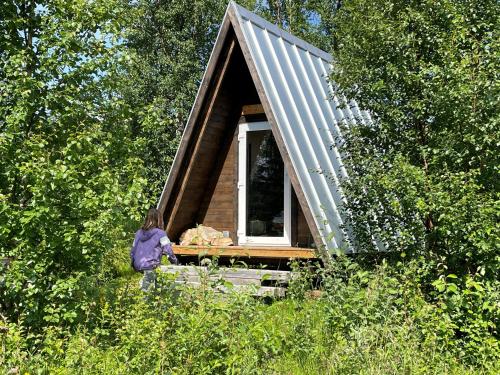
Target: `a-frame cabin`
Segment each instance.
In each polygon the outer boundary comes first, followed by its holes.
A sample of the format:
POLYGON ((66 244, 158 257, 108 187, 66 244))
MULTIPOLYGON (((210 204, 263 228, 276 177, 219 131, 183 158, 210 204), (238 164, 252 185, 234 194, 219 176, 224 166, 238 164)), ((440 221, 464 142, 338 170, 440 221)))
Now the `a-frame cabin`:
POLYGON ((327 80, 332 56, 289 34, 231 1, 228 7, 173 164, 158 205, 163 217, 165 228, 172 241, 177 241, 182 232, 199 224, 227 232, 236 245, 222 249, 174 246, 175 253, 194 255, 203 252, 225 256, 246 255, 263 258, 309 258, 319 254, 327 257, 328 250, 340 248, 350 252, 349 231, 345 229, 341 207, 344 199, 339 187, 339 179, 346 176, 336 144, 340 132, 339 124, 355 117, 367 119, 365 111, 361 113, 354 102, 346 108, 340 108, 327 80))

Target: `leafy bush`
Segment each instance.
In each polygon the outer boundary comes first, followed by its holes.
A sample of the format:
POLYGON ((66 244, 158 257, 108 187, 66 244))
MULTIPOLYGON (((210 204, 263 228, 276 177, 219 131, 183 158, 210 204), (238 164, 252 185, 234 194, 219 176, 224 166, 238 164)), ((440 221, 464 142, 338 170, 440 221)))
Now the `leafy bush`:
MULTIPOLYGON (((417 264, 409 263, 397 270, 385 263, 370 272, 358 264, 340 259, 331 270, 302 269, 305 279, 310 280, 321 274, 321 297, 311 298, 301 291, 284 299, 266 303, 247 294, 216 294, 209 288, 192 289, 175 286, 169 276, 159 275, 161 289, 145 295, 138 292, 138 275, 130 276, 101 288, 86 322, 76 332, 49 330, 41 338, 36 351, 29 353, 25 337, 15 330, 3 339, 8 354, 0 365, 5 369, 16 367, 23 371, 54 373, 98 373, 115 374, 128 373, 147 374, 152 373, 201 374, 223 373, 262 374, 275 373, 292 374, 341 373, 393 374, 406 373, 496 373, 500 362, 493 307, 496 302, 486 293, 481 297, 476 295, 453 303, 462 305, 455 309, 448 300, 434 304, 428 303, 413 277, 419 272, 417 264), (483 304, 492 313, 480 321, 470 316, 455 317, 466 303, 470 309, 483 304), (470 335, 458 337, 455 330, 459 321, 463 330, 467 328, 481 335, 471 342, 470 335)), ((469 281, 469 289, 480 288, 469 281)))
POLYGON ((98 275, 103 257, 129 234, 131 225, 137 224, 139 208, 149 200, 143 194, 145 182, 141 168, 142 162, 136 156, 136 145, 131 133, 130 109, 123 101, 115 83, 124 67, 123 48, 114 38, 119 38, 122 20, 120 1, 96 1, 92 2, 39 4, 32 2, 18 6, 13 2, 7 2, 1 9, 0 55, 2 67, 0 77, 0 256, 12 259, 11 265, 5 270, 0 288, 1 312, 12 321, 18 321, 31 330, 41 330, 47 326, 72 325, 83 312, 81 303, 85 278, 98 275))
POLYGON ((335 18, 338 43, 332 75, 338 96, 355 99, 362 108, 370 110, 370 121, 360 117, 351 118, 344 131, 343 143, 344 159, 350 179, 343 183, 351 225, 356 235, 358 251, 373 251, 374 238, 391 251, 403 251, 414 257, 425 256, 432 262, 444 263, 453 275, 474 274, 482 270, 487 278, 498 279, 500 229, 498 225, 499 201, 497 174, 498 170, 498 70, 498 26, 497 17, 500 7, 498 1, 487 1, 476 7, 475 2, 446 0, 415 2, 395 0, 381 2, 353 0, 344 2, 335 18))

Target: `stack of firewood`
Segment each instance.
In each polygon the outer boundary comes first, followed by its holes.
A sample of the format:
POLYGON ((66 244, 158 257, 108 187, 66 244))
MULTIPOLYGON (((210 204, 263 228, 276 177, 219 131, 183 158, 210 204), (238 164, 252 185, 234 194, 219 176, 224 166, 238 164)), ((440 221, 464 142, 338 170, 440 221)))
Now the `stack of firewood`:
POLYGON ((234 244, 231 238, 225 237, 223 233, 211 227, 200 225, 199 224, 196 228, 188 229, 181 235, 180 240, 180 245, 183 246, 196 245, 209 246, 230 246, 234 244))

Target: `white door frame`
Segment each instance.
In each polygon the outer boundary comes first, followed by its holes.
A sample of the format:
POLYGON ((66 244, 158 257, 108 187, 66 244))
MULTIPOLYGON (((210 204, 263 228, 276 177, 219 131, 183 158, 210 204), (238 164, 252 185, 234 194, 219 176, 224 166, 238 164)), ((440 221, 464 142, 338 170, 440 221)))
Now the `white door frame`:
POLYGON ((284 224, 283 229, 284 233, 283 237, 272 237, 250 236, 246 236, 247 201, 246 197, 247 191, 247 133, 253 131, 271 130, 270 125, 267 121, 262 122, 243 123, 239 125, 238 142, 238 230, 237 232, 239 245, 277 246, 291 246, 291 188, 290 179, 284 167, 284 224))

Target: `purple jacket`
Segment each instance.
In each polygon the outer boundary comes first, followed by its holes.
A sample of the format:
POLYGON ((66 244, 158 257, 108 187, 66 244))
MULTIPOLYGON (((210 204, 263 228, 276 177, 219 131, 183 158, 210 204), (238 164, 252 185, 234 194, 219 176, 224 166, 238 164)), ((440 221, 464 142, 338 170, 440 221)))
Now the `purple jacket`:
POLYGON ((178 262, 172 250, 171 244, 165 231, 158 228, 154 228, 146 231, 141 229, 136 232, 133 245, 130 253, 132 266, 136 271, 150 270, 155 268, 160 265, 162 255, 166 255, 171 263, 178 264, 178 262))

